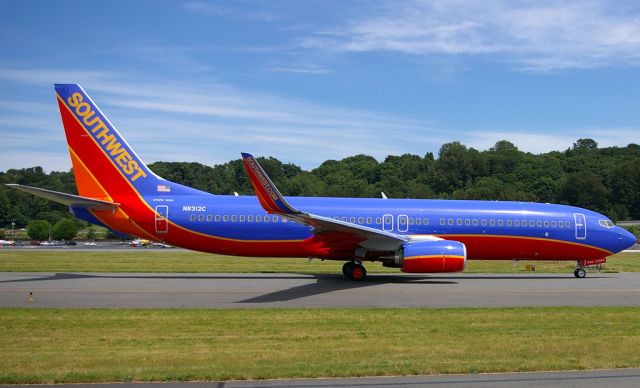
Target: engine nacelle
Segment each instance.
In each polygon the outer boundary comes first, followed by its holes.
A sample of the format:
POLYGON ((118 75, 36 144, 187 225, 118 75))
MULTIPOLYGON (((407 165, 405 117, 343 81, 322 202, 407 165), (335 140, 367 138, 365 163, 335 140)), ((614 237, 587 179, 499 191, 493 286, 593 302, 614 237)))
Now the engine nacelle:
POLYGON ((401 271, 408 273, 433 273, 456 272, 464 270, 467 256, 466 248, 464 244, 458 241, 441 240, 437 241, 420 241, 407 243, 403 245, 403 257, 401 271))

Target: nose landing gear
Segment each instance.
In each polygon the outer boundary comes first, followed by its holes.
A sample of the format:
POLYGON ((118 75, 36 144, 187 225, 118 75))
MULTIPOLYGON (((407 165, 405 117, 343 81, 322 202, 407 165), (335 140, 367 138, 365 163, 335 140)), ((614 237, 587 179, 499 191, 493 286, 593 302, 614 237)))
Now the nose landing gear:
POLYGON ((345 262, 342 268, 343 274, 348 278, 355 281, 360 281, 365 279, 367 273, 365 267, 359 262, 355 262, 349 261, 345 262))
POLYGON ((574 276, 577 278, 584 278, 586 275, 586 271, 585 269, 581 267, 577 267, 574 271, 574 276))

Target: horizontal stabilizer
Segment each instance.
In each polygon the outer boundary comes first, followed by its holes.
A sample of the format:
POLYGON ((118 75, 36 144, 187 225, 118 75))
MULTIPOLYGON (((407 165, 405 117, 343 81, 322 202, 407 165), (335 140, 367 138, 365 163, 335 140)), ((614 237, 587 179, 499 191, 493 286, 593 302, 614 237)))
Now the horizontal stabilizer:
POLYGON ((114 212, 121 205, 113 202, 104 201, 86 197, 34 187, 16 184, 7 184, 7 186, 17 190, 23 191, 43 198, 69 206, 72 206, 84 208, 100 211, 109 211, 114 212))

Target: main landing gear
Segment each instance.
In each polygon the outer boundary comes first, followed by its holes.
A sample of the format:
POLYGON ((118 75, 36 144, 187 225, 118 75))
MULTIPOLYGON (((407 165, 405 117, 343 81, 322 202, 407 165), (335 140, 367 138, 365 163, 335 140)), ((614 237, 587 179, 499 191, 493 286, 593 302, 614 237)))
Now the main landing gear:
POLYGON ((359 262, 347 261, 349 262, 345 262, 342 268, 343 274, 350 279, 356 281, 360 281, 365 278, 367 273, 365 267, 359 262))

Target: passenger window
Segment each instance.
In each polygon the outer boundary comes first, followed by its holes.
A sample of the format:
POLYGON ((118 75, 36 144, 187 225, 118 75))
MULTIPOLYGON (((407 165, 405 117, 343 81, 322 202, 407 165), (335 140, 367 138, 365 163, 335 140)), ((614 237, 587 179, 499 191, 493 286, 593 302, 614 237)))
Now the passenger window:
POLYGON ((465 219, 465 226, 470 226, 471 224, 471 220, 469 219, 465 219))
POLYGON ((249 222, 253 222, 253 215, 248 215, 247 217, 247 221, 249 222))
POLYGON ((371 224, 372 222, 372 217, 367 217, 366 222, 367 220, 367 224, 371 224))
POLYGON ((550 224, 549 225, 549 221, 544 221, 544 226, 548 228, 550 224))
POLYGON ((196 220, 196 216, 193 214, 191 215, 190 216, 190 221, 194 221, 196 220))
POLYGON ((262 223, 262 216, 258 215, 257 217, 256 215, 256 222, 260 223, 261 221, 262 223))
POLYGON ((406 223, 407 222, 405 217, 399 217, 399 222, 401 225, 405 225, 406 223))
POLYGON ((266 223, 270 222, 270 217, 266 215, 263 217, 264 222, 266 223))
POLYGON ((507 223, 507 227, 512 227, 512 220, 507 220, 506 223, 507 223))
POLYGON ((487 226, 487 221, 486 219, 482 219, 481 222, 482 226, 487 226))
POLYGON ((570 228, 571 227, 570 222, 571 221, 565 221, 565 226, 566 228, 570 228))
POLYGON ((245 216, 244 215, 240 215, 239 217, 239 221, 242 222, 246 221, 245 220, 245 216))
POLYGON ((358 222, 359 224, 363 224, 364 222, 364 218, 362 217, 358 217, 358 222))
POLYGON ((551 224, 552 227, 555 228, 556 228, 557 224, 556 221, 552 221, 551 224))
POLYGON ((413 218, 409 218, 409 225, 413 225, 414 223, 414 219, 413 218))
POLYGON ((491 227, 495 226, 495 220, 491 219, 493 220, 490 220, 490 226, 493 226, 491 227))
POLYGON ((210 215, 207 215, 207 221, 210 222, 211 222, 213 218, 212 215, 208 214, 210 215))
POLYGON ((529 221, 529 226, 532 227, 536 226, 535 225, 534 221, 532 220, 529 221))
POLYGON ((221 216, 219 215, 215 215, 215 221, 218 222, 221 220, 221 216))
POLYGON ((429 219, 427 218, 423 218, 423 224, 425 225, 429 225, 429 219))
POLYGON ((230 221, 229 220, 229 216, 228 215, 224 215, 223 217, 223 221, 226 222, 230 221))
POLYGON ((503 220, 498 220, 498 225, 501 227, 503 227, 504 223, 503 220))
POLYGON ((520 222, 519 220, 515 220, 514 223, 515 226, 518 227, 520 226, 520 222))
POLYGON ((347 221, 347 217, 344 217, 343 215, 342 220, 342 221, 346 222, 347 221))
POLYGON ((448 219, 448 225, 453 225, 454 223, 453 219, 448 219))
POLYGON ((205 215, 202 214, 198 215, 198 221, 204 221, 204 216, 205 215))
POLYGON ((473 226, 478 226, 478 221, 477 219, 473 219, 473 226))
POLYGON ((279 222, 279 218, 277 216, 273 216, 272 221, 275 222, 279 222))
POLYGON ((440 225, 445 225, 445 220, 446 219, 442 218, 440 220, 440 225))
POLYGON ((231 217, 231 221, 234 222, 238 221, 237 220, 237 216, 236 215, 232 215, 231 217))
POLYGON ((542 227, 542 221, 538 220, 537 223, 537 227, 540 227, 538 228, 542 227))
POLYGON ((376 224, 379 224, 377 225, 381 224, 381 219, 380 217, 376 217, 376 224))
POLYGON ((339 216, 335 216, 333 217, 335 220, 339 220, 341 218, 339 216))
POLYGON ((417 225, 421 225, 421 220, 420 218, 416 218, 415 222, 417 225))
POLYGON ((355 223, 355 217, 350 217, 349 222, 351 223, 355 223))

